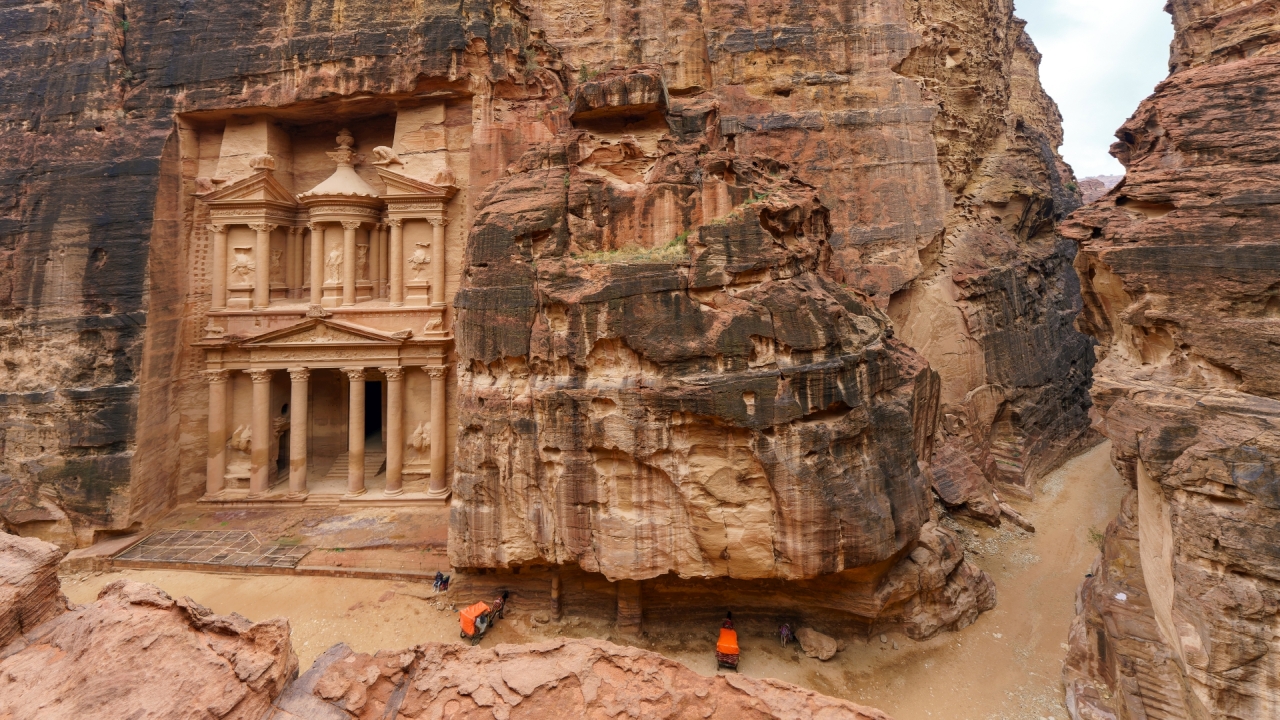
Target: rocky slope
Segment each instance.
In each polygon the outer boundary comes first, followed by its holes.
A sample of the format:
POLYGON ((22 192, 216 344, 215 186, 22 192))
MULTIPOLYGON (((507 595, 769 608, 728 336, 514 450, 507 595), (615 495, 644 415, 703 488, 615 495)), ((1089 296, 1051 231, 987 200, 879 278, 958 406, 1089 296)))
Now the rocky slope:
POLYGON ((1280 352, 1280 245, 1275 236, 1280 165, 1276 159, 1280 76, 1275 5, 1268 2, 1174 2, 1169 4, 1176 28, 1169 76, 1119 130, 1112 151, 1128 169, 1124 180, 1097 202, 1075 213, 1062 228, 1081 248, 1078 260, 1086 308, 1080 324, 1101 342, 1093 393, 1102 431, 1113 440, 1116 465, 1135 487, 1127 509, 1109 531, 1102 565, 1083 587, 1067 683, 1075 717, 1271 717, 1280 713, 1280 676, 1277 671, 1280 588, 1275 540, 1280 449, 1280 352))
MULTIPOLYGON (((6 718, 206 718, 259 720, 297 671, 297 660, 290 646, 288 622, 282 619, 253 623, 238 615, 220 616, 187 599, 176 601, 154 586, 121 579, 104 588, 96 602, 76 607, 40 625, 29 628, 0 651, 0 715, 6 718)), ((53 612, 65 605, 64 601, 45 604, 53 612)))
POLYGON ((459 717, 529 719, 555 717, 571 718, 636 716, 666 720, 713 718, 762 720, 817 717, 845 720, 891 720, 884 713, 775 680, 750 678, 732 673, 706 677, 655 653, 596 640, 561 640, 529 645, 500 645, 491 649, 432 643, 397 651, 381 651, 373 655, 352 652, 345 644, 330 649, 278 699, 268 720, 326 720, 459 717))

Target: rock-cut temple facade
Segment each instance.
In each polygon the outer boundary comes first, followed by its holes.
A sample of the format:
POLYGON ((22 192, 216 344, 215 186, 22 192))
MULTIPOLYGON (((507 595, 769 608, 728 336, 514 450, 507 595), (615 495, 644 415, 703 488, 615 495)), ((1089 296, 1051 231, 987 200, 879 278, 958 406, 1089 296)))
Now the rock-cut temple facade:
POLYGON ((448 502, 449 362, 453 346, 447 266, 452 253, 447 232, 458 187, 445 150, 413 152, 427 146, 422 137, 442 125, 444 106, 430 106, 397 118, 394 136, 364 152, 377 133, 359 139, 343 126, 327 151, 321 135, 262 116, 230 118, 220 123, 194 123, 191 133, 201 171, 195 190, 198 237, 193 265, 211 290, 207 322, 193 348, 202 353, 208 390, 206 502, 286 502, 345 501, 448 502))

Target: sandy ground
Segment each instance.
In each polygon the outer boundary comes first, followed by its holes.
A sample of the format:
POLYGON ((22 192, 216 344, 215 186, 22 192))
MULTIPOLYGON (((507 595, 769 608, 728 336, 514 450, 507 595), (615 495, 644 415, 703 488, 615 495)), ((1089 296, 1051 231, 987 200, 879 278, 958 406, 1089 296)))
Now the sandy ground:
MULTIPOLYGON (((1007 523, 997 530, 963 520, 949 524, 962 533, 970 558, 994 577, 998 590, 998 605, 967 629, 919 643, 897 634, 865 641, 848 637, 845 649, 825 664, 779 646, 769 626, 740 622, 741 670, 746 675, 776 678, 880 708, 899 720, 948 719, 1065 719, 1059 675, 1077 587, 1098 551, 1090 542, 1089 529, 1102 530, 1115 514, 1127 488, 1109 463, 1110 447, 1104 443, 1071 460, 1039 484, 1035 502, 1012 502, 1038 529, 1031 535, 1007 523)), ((359 651, 400 648, 426 641, 454 641, 457 637, 457 614, 426 585, 391 581, 131 570, 64 577, 64 592, 76 603, 93 601, 101 587, 120 576, 153 583, 175 596, 188 596, 220 613, 237 612, 254 620, 284 615, 290 619, 295 649, 303 669, 331 645, 344 641, 359 651)), ((647 625, 644 640, 614 637, 608 624, 577 618, 540 626, 527 614, 499 622, 483 643, 528 642, 556 635, 601 637, 657 650, 707 675, 716 671, 711 650, 715 631, 669 630, 647 625)))

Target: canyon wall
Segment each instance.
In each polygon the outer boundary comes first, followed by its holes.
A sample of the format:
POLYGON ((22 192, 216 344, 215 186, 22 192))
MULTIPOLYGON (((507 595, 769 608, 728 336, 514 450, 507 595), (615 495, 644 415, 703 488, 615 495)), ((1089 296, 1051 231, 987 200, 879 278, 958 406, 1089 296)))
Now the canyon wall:
POLYGON ((458 305, 460 428, 450 546, 451 562, 461 568, 573 563, 613 579, 646 580, 670 573, 686 578, 800 579, 878 565, 864 582, 877 583, 911 549, 928 514, 930 484, 947 505, 997 524, 1001 514, 996 482, 1020 492, 1078 442, 1087 429, 1090 341, 1071 326, 1080 304, 1070 245, 1053 225, 1079 203, 1059 157, 1060 118, 1035 76, 1038 57, 1009 3, 994 6, 720 3, 706 8, 658 1, 615 6, 540 1, 531 5, 530 23, 555 53, 566 86, 504 106, 506 118, 554 116, 554 136, 528 151, 478 198, 458 305))
POLYGON ((1275 148, 1280 131, 1280 58, 1274 2, 1169 2, 1176 32, 1168 77, 1119 130, 1111 152, 1128 168, 1124 180, 1095 203, 1074 213, 1062 228, 1081 248, 1076 262, 1086 307, 1079 324, 1101 342, 1093 392, 1100 428, 1113 442, 1115 464, 1134 487, 1121 515, 1106 532, 1103 556, 1081 589, 1065 679, 1074 718, 1260 718, 1280 715, 1280 569, 1275 530, 1280 519, 1280 281, 1280 244, 1274 231, 1280 214, 1280 165, 1275 148))
POLYGON ((207 393, 197 349, 210 299, 201 267, 209 250, 193 194, 200 188, 197 122, 264 113, 282 123, 360 121, 435 101, 472 109, 446 119, 469 156, 462 287, 456 298, 458 422, 450 556, 468 569, 569 562, 611 578, 798 579, 862 572, 860 583, 900 605, 906 586, 965 601, 914 628, 923 634, 966 621, 995 600, 989 577, 947 552, 955 540, 931 521, 933 490, 949 508, 999 523, 998 487, 1021 493, 1085 434, 1091 346, 1069 323, 1079 306, 1071 253, 1053 226, 1078 200, 1058 155, 1059 116, 1037 83, 1037 54, 1008 2, 787 3, 773 0, 698 5, 650 0, 611 5, 551 0, 465 3, 284 3, 190 8, 115 1, 85 6, 17 5, 4 12, 13 33, 1 55, 5 157, 0 279, 5 367, 0 368, 0 513, 7 527, 70 547, 143 526, 203 485, 207 393))

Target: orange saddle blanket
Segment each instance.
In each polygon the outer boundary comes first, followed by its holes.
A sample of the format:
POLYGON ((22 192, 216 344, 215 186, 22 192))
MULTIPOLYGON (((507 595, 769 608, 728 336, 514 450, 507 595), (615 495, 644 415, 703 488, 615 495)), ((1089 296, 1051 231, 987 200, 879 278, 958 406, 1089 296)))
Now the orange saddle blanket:
POLYGON ((736 631, 732 629, 721 628, 719 638, 716 647, 717 652, 727 655, 739 655, 739 649, 736 631))

